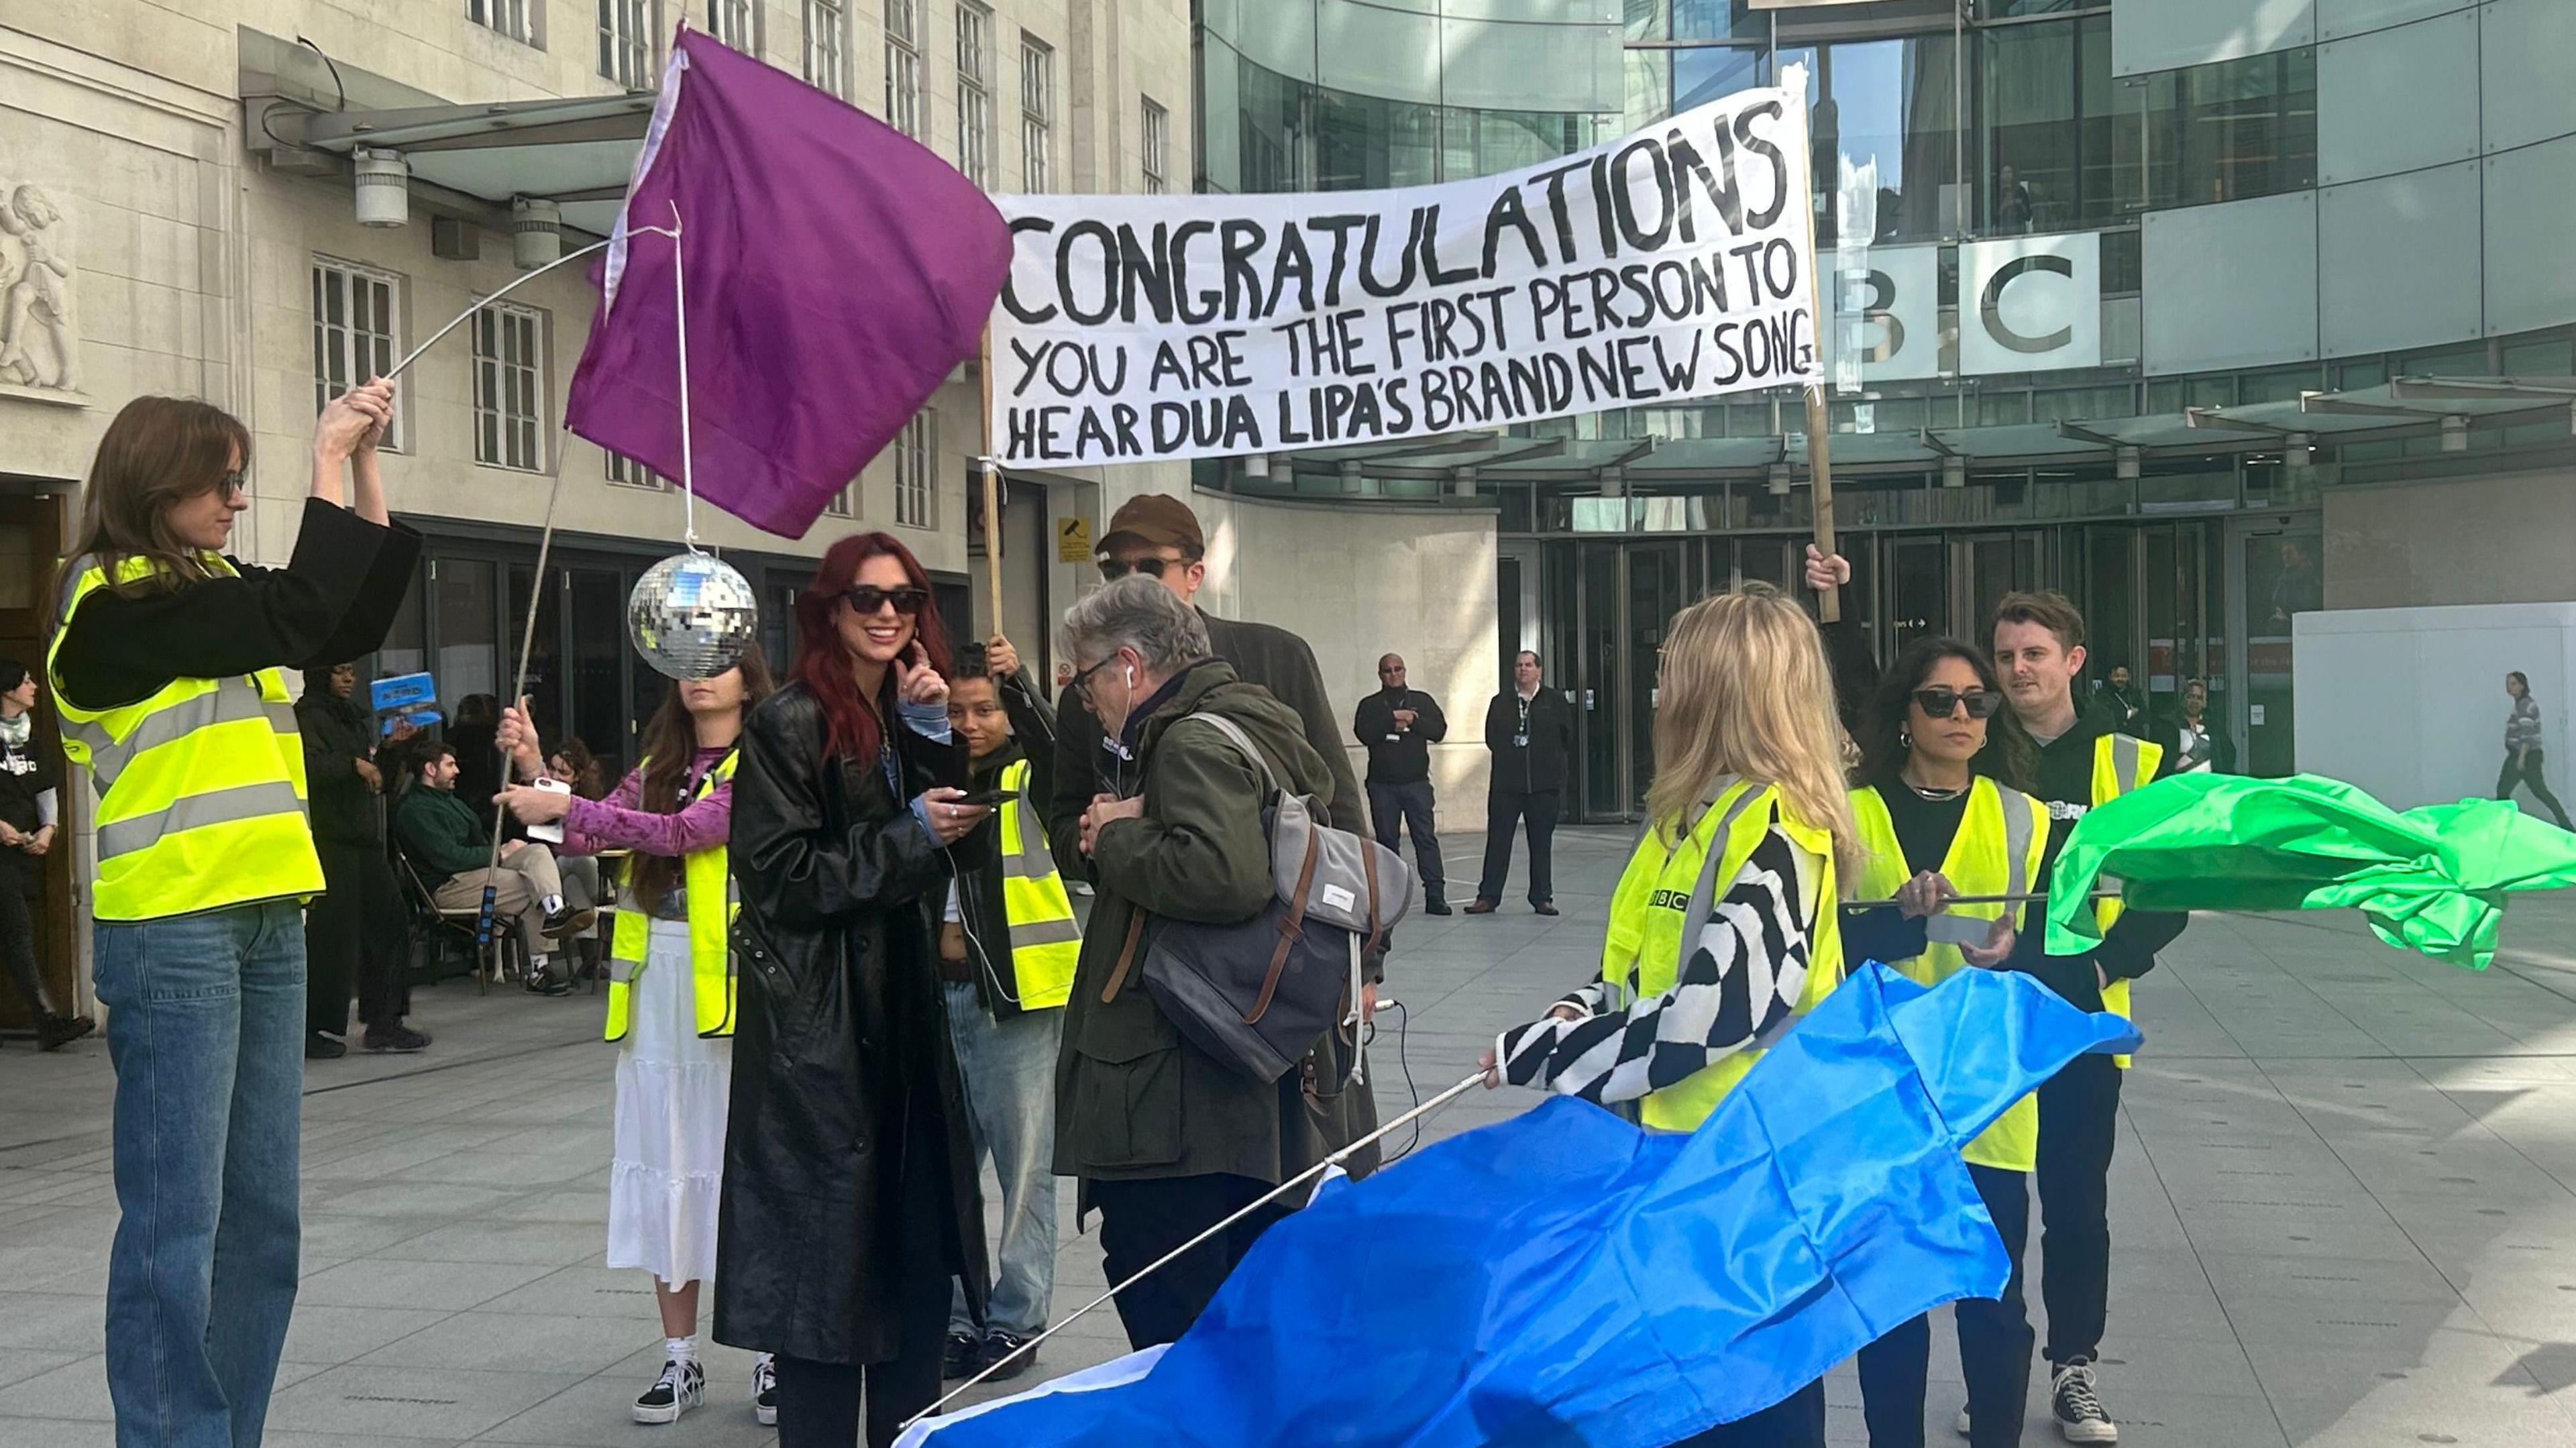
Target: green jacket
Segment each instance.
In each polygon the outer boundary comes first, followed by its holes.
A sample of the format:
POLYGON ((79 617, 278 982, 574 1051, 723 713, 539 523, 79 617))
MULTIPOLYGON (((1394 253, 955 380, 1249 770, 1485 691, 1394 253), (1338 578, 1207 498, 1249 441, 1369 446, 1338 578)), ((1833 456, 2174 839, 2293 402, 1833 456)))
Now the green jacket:
POLYGON ((490 835, 482 820, 454 790, 432 788, 415 782, 405 790, 395 809, 394 823, 397 840, 404 854, 433 890, 454 876, 486 867, 490 858, 490 835))
MULTIPOLYGON (((1324 1128, 1301 1102, 1301 1072, 1292 1071, 1274 1085, 1257 1085, 1187 1042, 1142 986, 1142 944, 1114 1001, 1102 1001, 1136 913, 1216 924, 1243 923, 1262 911, 1274 888, 1261 815, 1265 792, 1261 772, 1223 733, 1202 724, 1174 730, 1174 723, 1195 711, 1221 714, 1241 727, 1294 790, 1321 795, 1332 789, 1332 774, 1306 738, 1301 717, 1258 686, 1242 683, 1229 663, 1212 661, 1199 665, 1143 729, 1135 772, 1142 779, 1143 817, 1112 822, 1099 831, 1087 871, 1098 889, 1066 1011, 1057 1077, 1059 1104, 1054 1171, 1090 1180, 1130 1180, 1227 1173, 1275 1184, 1322 1159, 1324 1128)), ((1056 834, 1051 845, 1068 872, 1080 859, 1077 829, 1056 834)))

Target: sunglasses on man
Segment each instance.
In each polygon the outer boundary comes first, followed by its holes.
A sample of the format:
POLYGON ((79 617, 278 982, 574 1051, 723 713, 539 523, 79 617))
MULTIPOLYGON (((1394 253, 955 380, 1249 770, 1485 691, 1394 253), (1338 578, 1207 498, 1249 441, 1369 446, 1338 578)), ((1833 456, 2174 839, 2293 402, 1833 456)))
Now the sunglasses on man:
POLYGON ((1135 572, 1157 579, 1162 578, 1167 570, 1186 566, 1183 560, 1165 558, 1158 556, 1146 556, 1131 561, 1108 558, 1099 558, 1097 565, 1104 580, 1113 582, 1135 572))
POLYGON ((908 586, 889 590, 860 584, 845 591, 842 597, 854 613, 862 617, 873 616, 889 605, 898 616, 914 617, 919 615, 929 598, 927 590, 908 586))
POLYGON ((2004 702, 2004 696, 2000 692, 1978 688, 1963 692, 1946 687, 1931 687, 1914 691, 1910 698, 1929 718, 1949 719, 1961 704, 1965 704, 1969 719, 1984 720, 1996 714, 2004 702))

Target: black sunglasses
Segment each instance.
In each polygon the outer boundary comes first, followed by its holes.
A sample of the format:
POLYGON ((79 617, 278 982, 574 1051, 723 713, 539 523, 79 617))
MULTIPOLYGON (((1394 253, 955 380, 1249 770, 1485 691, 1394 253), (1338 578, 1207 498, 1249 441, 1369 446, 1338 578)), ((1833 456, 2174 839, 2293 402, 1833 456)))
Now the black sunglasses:
POLYGON ((889 604, 898 616, 913 617, 919 615, 929 598, 928 592, 920 588, 907 586, 890 590, 860 584, 845 591, 843 598, 853 612, 862 617, 873 616, 889 604))
POLYGON ((1959 705, 1965 703, 1970 719, 1985 720, 1998 712, 2004 702, 2004 696, 2000 692, 1979 688, 1962 692, 1946 687, 1932 687, 1913 691, 1911 699, 1929 718, 1946 719, 1952 716, 1959 705))
POLYGON ((1183 560, 1169 559, 1158 556, 1146 556, 1131 562, 1107 558, 1099 559, 1097 565, 1105 581, 1115 581, 1136 572, 1159 580, 1168 569, 1187 566, 1183 560))

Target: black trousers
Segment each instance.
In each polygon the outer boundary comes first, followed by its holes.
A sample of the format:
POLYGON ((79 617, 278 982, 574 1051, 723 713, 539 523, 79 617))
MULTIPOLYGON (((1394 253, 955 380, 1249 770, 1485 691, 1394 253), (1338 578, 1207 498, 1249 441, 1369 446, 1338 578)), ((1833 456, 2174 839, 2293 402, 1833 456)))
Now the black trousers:
POLYGON ((2042 1220, 2042 1292, 2047 1318, 2046 1358, 2052 1365, 2097 1356, 2105 1325, 2111 1244, 2107 1214, 2107 1178, 2113 1155, 2122 1072, 2109 1055, 2089 1054, 2078 1057, 2038 1090, 2040 1118, 2036 1180, 2042 1220))
POLYGON ((1556 790, 1531 793, 1494 789, 1489 794, 1488 823, 1482 880, 1478 892, 1478 899, 1499 902, 1509 879, 1514 825, 1524 825, 1531 859, 1530 904, 1553 903, 1552 837, 1559 815, 1560 795, 1556 790))
POLYGON ((2507 752, 2499 777, 2495 797, 2500 800, 2510 800, 2517 784, 2527 786, 2535 796, 2552 814, 2561 828, 2570 827, 2569 815, 2548 787, 2543 774, 2544 751, 2534 747, 2526 752, 2524 760, 2518 765, 2511 751, 2507 752))
POLYGON ((31 1016, 39 1021, 53 1013, 43 999, 36 936, 42 877, 40 859, 13 850, 8 853, 15 858, 0 860, 0 967, 25 1001, 31 1016))
POLYGON ((1370 811, 1378 841, 1389 850, 1398 850, 1399 823, 1412 834, 1420 875, 1429 901, 1445 901, 1445 873, 1434 817, 1435 798, 1433 787, 1427 780, 1415 783, 1390 785, 1372 783, 1367 786, 1370 811))
POLYGON ((1671 1448, 1825 1448, 1826 1398, 1821 1379, 1763 1411, 1707 1431, 1675 1444, 1671 1448))
MULTIPOLYGON (((1156 1262, 1272 1189, 1269 1183, 1228 1173, 1160 1179, 1088 1182, 1089 1198, 1102 1214, 1100 1233, 1106 1274, 1113 1287, 1156 1262)), ((1197 1319, 1267 1226, 1285 1216, 1287 1208, 1273 1203, 1119 1295, 1116 1304, 1133 1349, 1177 1341, 1197 1319)))
POLYGON ((307 1029, 336 1035, 346 1033, 353 984, 359 1000, 359 1021, 368 1026, 398 1025, 407 1011, 407 989, 403 981, 405 924, 397 883, 381 845, 316 840, 325 878, 325 893, 312 902, 306 914, 308 965, 307 1029))
MULTIPOLYGON (((2000 1300, 1962 1299, 1953 1305, 1970 1416, 1972 1448, 2014 1448, 2021 1440, 2035 1336, 2027 1313, 2022 1258, 2028 1230, 2029 1174, 1970 1164, 1969 1170, 2012 1264, 2011 1274, 2000 1300)), ((1931 1343, 1931 1320, 1927 1314, 1892 1331, 1859 1352, 1857 1363, 1871 1448, 1924 1448, 1926 1387, 1931 1343)))
POLYGON ((949 1254, 939 1245, 954 1235, 944 1222, 951 1213, 944 1160, 924 1143, 938 1141, 936 1132, 920 1127, 917 1116, 900 1186, 901 1240, 922 1244, 922 1250, 904 1252, 896 1291, 897 1339, 903 1346, 895 1359, 866 1365, 827 1363, 780 1354, 776 1359, 780 1448, 852 1448, 858 1443, 863 1415, 867 1448, 891 1448, 907 1421, 939 1400, 952 1280, 949 1254))

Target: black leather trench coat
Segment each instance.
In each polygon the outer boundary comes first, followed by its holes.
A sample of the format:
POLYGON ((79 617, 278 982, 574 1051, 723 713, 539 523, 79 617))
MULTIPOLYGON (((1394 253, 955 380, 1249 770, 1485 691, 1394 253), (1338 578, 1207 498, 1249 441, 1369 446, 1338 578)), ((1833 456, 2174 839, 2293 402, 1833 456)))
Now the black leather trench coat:
POLYGON ((714 1337, 727 1344, 836 1364, 881 1363, 916 1345, 900 1342, 897 1306, 907 1255, 935 1252, 978 1300, 987 1281, 982 1214, 960 1075, 951 1048, 931 926, 949 881, 948 861, 907 809, 910 798, 932 785, 964 785, 968 751, 913 735, 884 699, 903 793, 890 789, 883 765, 826 758, 824 712, 803 685, 788 685, 746 719, 732 797, 730 861, 742 908, 735 932, 739 998, 714 1294, 714 1337), (906 1161, 944 1177, 930 1186, 945 1198, 938 1241, 905 1240, 899 1228, 906 1161))

